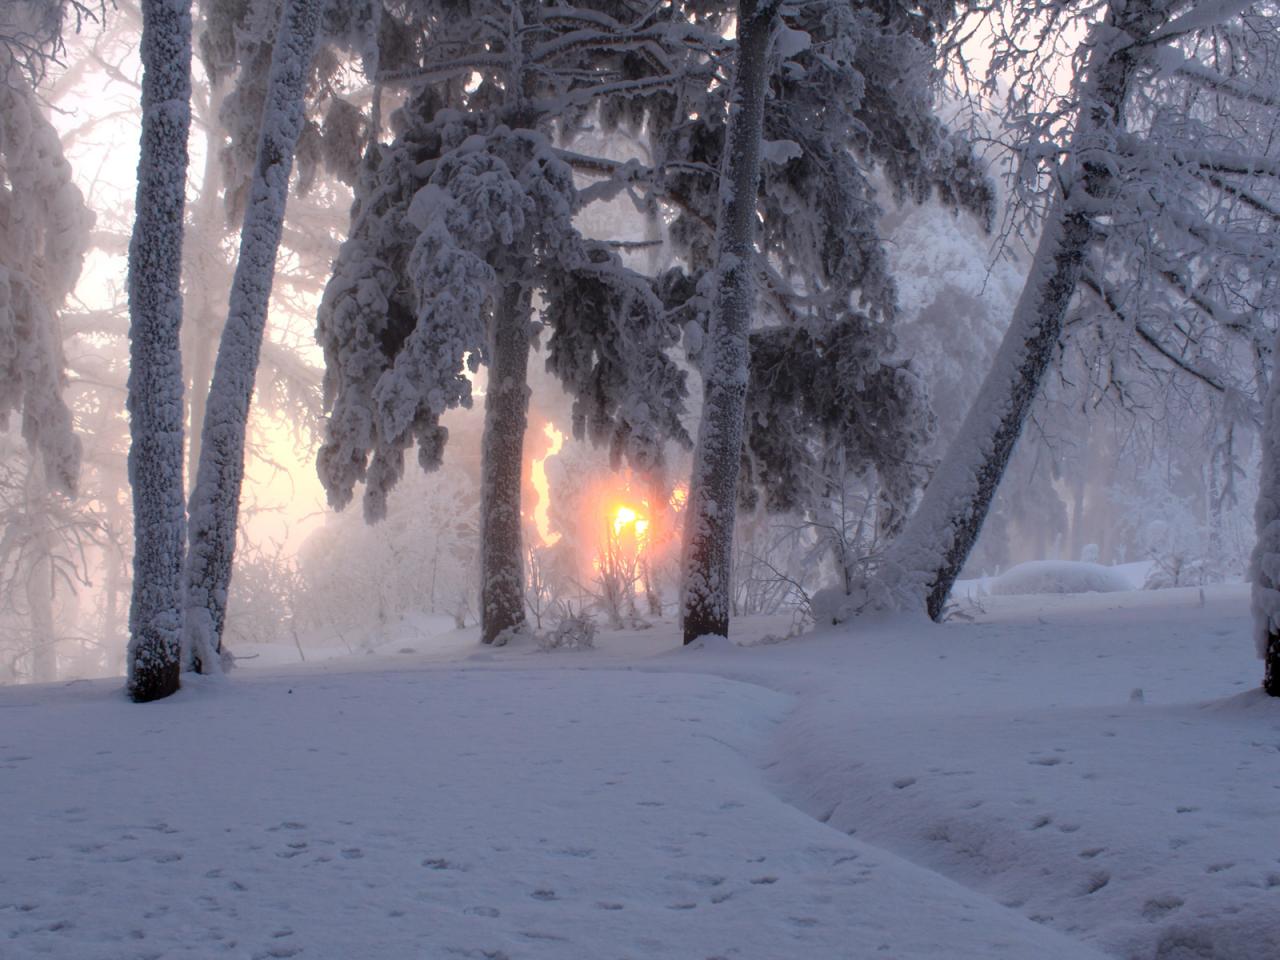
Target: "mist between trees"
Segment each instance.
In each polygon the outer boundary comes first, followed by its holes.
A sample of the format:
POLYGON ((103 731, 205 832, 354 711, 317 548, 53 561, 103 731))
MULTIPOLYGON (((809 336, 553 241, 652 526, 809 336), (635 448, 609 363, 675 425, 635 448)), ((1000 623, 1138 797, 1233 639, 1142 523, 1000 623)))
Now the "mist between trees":
POLYGON ((1108 0, 579 3, 272 0, 95 3, 24 0, 0 11, 0 403, 10 425, 0 439, 0 679, 11 683, 127 673, 135 700, 173 692, 185 671, 221 672, 237 658, 377 649, 403 620, 479 634, 482 644, 589 645, 594 631, 679 617, 687 643, 749 614, 777 614, 783 632, 883 611, 949 616, 953 583, 1040 558, 1143 564, 1152 589, 1250 577, 1269 690, 1280 684, 1280 478, 1271 372, 1276 323, 1280 23, 1274 3, 1108 0))

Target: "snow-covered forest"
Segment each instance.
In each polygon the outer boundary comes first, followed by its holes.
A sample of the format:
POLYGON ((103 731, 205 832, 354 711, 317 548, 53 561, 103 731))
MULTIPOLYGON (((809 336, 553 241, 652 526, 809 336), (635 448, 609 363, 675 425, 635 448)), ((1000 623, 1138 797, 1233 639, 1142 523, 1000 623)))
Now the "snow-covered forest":
POLYGON ((0 768, 0 957, 607 958, 1076 958, 1270 960, 1280 956, 1280 78, 1280 2, 1186 0, 0 0, 0 768))

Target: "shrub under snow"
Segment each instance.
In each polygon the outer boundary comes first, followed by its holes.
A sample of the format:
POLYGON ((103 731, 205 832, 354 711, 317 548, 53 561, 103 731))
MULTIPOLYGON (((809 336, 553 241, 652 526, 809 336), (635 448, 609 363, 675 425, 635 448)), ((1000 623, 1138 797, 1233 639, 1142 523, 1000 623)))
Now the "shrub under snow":
POLYGON ((1128 591, 1134 588, 1128 578, 1117 569, 1099 564, 1080 561, 1032 561, 1015 566, 990 582, 989 590, 992 595, 1063 594, 1128 591))

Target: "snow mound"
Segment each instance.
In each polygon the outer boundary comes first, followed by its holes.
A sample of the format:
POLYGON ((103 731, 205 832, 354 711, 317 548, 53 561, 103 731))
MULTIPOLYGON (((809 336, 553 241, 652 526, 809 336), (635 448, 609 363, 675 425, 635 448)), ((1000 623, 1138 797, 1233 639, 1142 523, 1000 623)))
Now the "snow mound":
POLYGON ((1117 569, 1099 564, 1080 561, 1033 561, 1018 565, 990 581, 989 591, 993 595, 1065 594, 1127 591, 1133 589, 1130 579, 1117 569))

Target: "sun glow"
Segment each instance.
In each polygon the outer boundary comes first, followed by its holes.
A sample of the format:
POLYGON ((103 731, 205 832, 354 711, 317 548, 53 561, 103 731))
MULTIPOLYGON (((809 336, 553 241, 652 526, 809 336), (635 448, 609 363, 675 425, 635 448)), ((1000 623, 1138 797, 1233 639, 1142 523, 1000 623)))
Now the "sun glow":
POLYGON ((551 496, 545 465, 547 460, 560 452, 564 444, 564 435, 549 421, 544 428, 544 433, 551 444, 543 457, 532 462, 531 467, 531 482, 538 496, 538 501, 534 509, 534 521, 539 536, 544 546, 552 546, 561 539, 561 534, 552 530, 549 515, 551 496))
POLYGON ((618 505, 614 511, 613 516, 613 529, 615 537, 622 537, 627 528, 631 527, 638 545, 643 543, 649 526, 649 521, 634 509, 625 505, 618 505))

